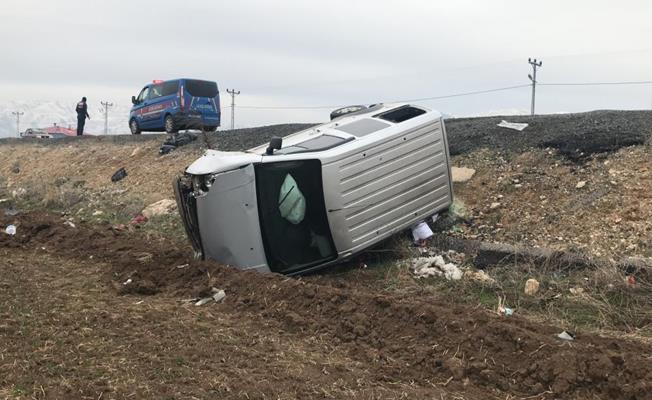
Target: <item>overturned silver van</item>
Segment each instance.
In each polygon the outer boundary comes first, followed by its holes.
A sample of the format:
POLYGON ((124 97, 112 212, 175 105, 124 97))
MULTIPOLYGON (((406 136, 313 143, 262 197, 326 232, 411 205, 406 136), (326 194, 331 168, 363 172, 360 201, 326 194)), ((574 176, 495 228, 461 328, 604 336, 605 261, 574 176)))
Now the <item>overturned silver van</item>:
POLYGON ((175 184, 177 203, 187 234, 198 257, 212 259, 238 268, 287 274, 303 273, 338 263, 411 226, 449 207, 453 198, 446 131, 440 114, 422 107, 408 104, 390 105, 379 104, 336 117, 331 121, 285 137, 272 139, 269 146, 262 146, 241 152, 227 152, 210 150, 189 166, 175 184))

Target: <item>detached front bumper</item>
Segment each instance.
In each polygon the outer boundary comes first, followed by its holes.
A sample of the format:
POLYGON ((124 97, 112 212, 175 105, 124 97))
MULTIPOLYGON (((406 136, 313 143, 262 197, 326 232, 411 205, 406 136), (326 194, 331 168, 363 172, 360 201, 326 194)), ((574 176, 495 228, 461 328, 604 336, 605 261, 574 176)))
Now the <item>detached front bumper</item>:
POLYGON ((200 235, 196 199, 193 193, 192 181, 189 176, 185 175, 176 178, 173 184, 175 192, 175 196, 179 212, 188 238, 193 248, 196 259, 204 259, 205 257, 200 235))

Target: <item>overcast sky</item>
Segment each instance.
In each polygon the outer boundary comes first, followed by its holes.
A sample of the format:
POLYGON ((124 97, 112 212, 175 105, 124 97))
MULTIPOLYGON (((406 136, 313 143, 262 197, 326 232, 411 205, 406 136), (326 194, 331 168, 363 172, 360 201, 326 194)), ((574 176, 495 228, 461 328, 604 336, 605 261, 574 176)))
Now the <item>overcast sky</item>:
MULTIPOLYGON (((537 78, 541 83, 652 80, 652 1, 611 1, 581 0, 547 1, 501 0, 486 1, 386 0, 167 1, 24 0, 3 2, 0 12, 0 100, 44 100, 73 101, 85 94, 92 103, 104 99, 123 105, 150 80, 191 77, 218 81, 224 106, 229 104, 226 88, 241 90, 236 103, 243 106, 333 106, 432 97, 529 83, 527 57, 535 57, 544 61, 537 78)), ((652 85, 591 87, 587 86, 539 87, 537 91, 537 112, 545 113, 608 109, 652 109, 652 85)), ((500 111, 530 110, 530 88, 425 102, 421 103, 451 115, 471 115, 500 111)), ((327 119, 329 110, 270 110, 237 108, 236 122, 241 126, 283 122, 319 121, 327 119)), ((229 123, 228 108, 223 119, 223 126, 229 123)))

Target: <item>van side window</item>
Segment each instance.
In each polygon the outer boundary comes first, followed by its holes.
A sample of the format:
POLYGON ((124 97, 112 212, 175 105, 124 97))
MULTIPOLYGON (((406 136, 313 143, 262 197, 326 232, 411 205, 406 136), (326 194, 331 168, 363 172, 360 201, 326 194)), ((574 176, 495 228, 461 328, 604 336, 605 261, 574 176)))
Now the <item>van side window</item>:
POLYGON ((163 82, 162 96, 167 96, 171 95, 176 94, 178 90, 179 83, 178 79, 174 81, 163 82))
POLYGON ((148 98, 147 97, 149 93, 149 87, 144 87, 146 88, 143 88, 137 98, 137 102, 141 102, 148 98))
POLYGON ((396 123, 400 123, 426 113, 426 111, 412 106, 407 105, 378 114, 374 115, 373 117, 382 119, 391 122, 396 123))
POLYGON ((157 85, 153 85, 150 89, 150 92, 149 99, 155 99, 161 97, 163 92, 163 84, 155 84, 157 85))
POLYGON ((353 137, 347 138, 343 138, 331 135, 321 135, 316 137, 282 149, 277 151, 275 154, 291 154, 307 152, 327 150, 353 140, 353 137))

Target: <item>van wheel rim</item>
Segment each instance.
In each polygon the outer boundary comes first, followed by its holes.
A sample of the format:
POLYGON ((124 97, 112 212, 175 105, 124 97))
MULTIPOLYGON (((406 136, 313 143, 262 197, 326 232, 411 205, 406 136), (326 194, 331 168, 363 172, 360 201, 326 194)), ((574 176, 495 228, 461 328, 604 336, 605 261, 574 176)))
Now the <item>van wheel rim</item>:
POLYGON ((132 121, 130 127, 131 127, 131 131, 133 135, 134 134, 136 133, 138 128, 137 129, 137 125, 135 121, 132 121))
POLYGON ((171 118, 169 116, 165 121, 166 130, 167 132, 171 132, 173 129, 173 122, 171 118))

